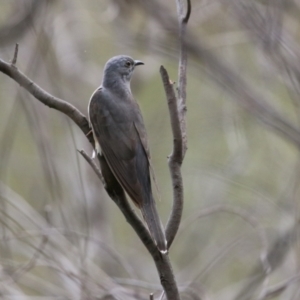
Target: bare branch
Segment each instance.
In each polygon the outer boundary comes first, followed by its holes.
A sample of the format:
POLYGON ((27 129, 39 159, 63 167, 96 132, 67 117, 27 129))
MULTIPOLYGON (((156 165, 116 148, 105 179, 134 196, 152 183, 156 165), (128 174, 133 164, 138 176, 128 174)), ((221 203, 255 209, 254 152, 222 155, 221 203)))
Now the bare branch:
POLYGON ((178 110, 177 100, 173 87, 173 83, 170 79, 166 69, 162 66, 160 68, 160 72, 164 87, 167 99, 169 110, 171 122, 171 126, 173 135, 173 152, 170 157, 173 160, 180 164, 182 163, 182 136, 181 132, 179 115, 178 110))
POLYGON ((19 46, 18 43, 16 43, 15 48, 14 55, 12 61, 11 65, 12 63, 12 65, 16 65, 18 53, 19 46))
POLYGON ((186 14, 182 21, 187 24, 189 20, 191 12, 191 0, 187 0, 187 9, 186 14))
POLYGON ((267 252, 268 246, 267 237, 264 229, 257 219, 252 215, 245 210, 239 207, 226 204, 219 204, 202 209, 189 216, 182 222, 180 232, 179 230, 178 236, 180 236, 187 227, 197 220, 203 217, 206 217, 212 214, 223 212, 236 215, 238 216, 246 222, 250 224, 257 232, 261 243, 261 247, 262 247, 260 256, 263 269, 266 270, 271 267, 267 259, 267 252))
POLYGON ((186 96, 187 74, 186 76, 187 70, 187 53, 185 43, 184 41, 187 23, 189 19, 191 11, 191 4, 190 0, 187 1, 187 12, 184 18, 184 8, 181 0, 176 0, 177 7, 177 11, 179 23, 179 36, 180 50, 178 70, 178 112, 180 120, 181 131, 182 137, 183 159, 187 149, 187 144, 186 121, 186 96))
POLYGON ((245 285, 234 299, 234 300, 238 300, 242 299, 244 300, 248 300, 252 299, 253 294, 255 294, 256 290, 260 287, 264 280, 268 275, 279 267, 288 253, 293 243, 297 242, 296 236, 299 232, 300 226, 300 222, 299 222, 275 239, 272 245, 269 249, 266 255, 266 259, 269 264, 269 269, 262 268, 260 265, 257 265, 251 273, 250 279, 245 285))
POLYGON ((103 184, 105 187, 105 182, 100 169, 99 168, 95 163, 91 157, 89 156, 88 155, 84 150, 77 150, 84 158, 92 168, 95 173, 100 180, 103 184))
POLYGON ((6 283, 7 284, 11 284, 11 282, 17 282, 21 277, 23 275, 28 272, 35 267, 36 264, 38 260, 43 252, 46 245, 48 241, 48 237, 47 234, 44 234, 41 241, 40 245, 39 245, 29 261, 24 265, 16 270, 10 277, 6 283))
POLYGON ((167 72, 165 68, 161 65, 160 71, 168 103, 170 117, 173 137, 173 149, 172 153, 169 158, 169 167, 172 181, 173 193, 173 205, 171 213, 166 229, 166 236, 169 249, 174 239, 179 227, 182 215, 183 205, 183 185, 181 171, 180 169, 181 167, 183 157, 182 148, 182 136, 181 132, 179 115, 178 110, 177 101, 173 87, 173 85, 170 80, 167 72))

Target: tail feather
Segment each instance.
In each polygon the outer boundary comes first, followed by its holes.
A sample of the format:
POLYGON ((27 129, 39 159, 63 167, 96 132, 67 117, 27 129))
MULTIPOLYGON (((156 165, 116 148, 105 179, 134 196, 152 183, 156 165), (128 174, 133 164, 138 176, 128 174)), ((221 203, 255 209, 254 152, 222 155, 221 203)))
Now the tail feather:
POLYGON ((166 253, 167 251, 167 244, 163 227, 159 217, 158 214, 154 200, 152 200, 148 202, 150 203, 144 204, 142 205, 141 210, 143 216, 146 222, 149 229, 150 233, 156 244, 158 248, 162 253, 166 253))

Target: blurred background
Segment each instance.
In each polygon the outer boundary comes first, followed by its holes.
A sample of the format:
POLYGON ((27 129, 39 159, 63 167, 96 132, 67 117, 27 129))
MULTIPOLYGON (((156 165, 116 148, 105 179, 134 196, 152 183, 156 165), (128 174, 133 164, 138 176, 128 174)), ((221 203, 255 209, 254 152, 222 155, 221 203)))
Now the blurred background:
MULTIPOLYGON (((246 83, 258 102, 266 103, 299 133, 300 127, 300 64, 299 58, 300 0, 212 0, 193 0, 189 29, 212 57, 226 66, 228 73, 222 74, 203 58, 189 57, 187 80, 187 121, 188 149, 182 168, 184 181, 185 201, 182 224, 169 254, 183 299, 300 299, 300 243, 297 228, 300 213, 299 200, 300 157, 298 148, 289 137, 289 132, 279 134, 272 124, 265 126, 263 111, 260 115, 243 107, 239 82, 232 81, 225 86, 217 77, 235 74, 246 83)), ((92 148, 79 128, 63 114, 42 104, 1 72, 0 77, 0 299, 149 299, 149 294, 154 293, 155 299, 163 299, 157 271, 150 256, 90 168, 77 151, 83 149, 91 156, 92 148)), ((166 67, 172 80, 177 82, 179 47, 177 38, 154 14, 161 12, 153 0, 151 13, 147 0, 25 0, 0 0, 0 58, 6 61, 12 60, 15 43, 19 43, 18 68, 48 92, 71 103, 86 115, 89 97, 100 84, 105 62, 114 55, 126 54, 143 61, 145 65, 136 70, 132 83, 132 90, 142 109, 148 133, 154 169, 159 187, 157 203, 163 223, 167 222, 172 204, 172 192, 167 159, 172 150, 172 139, 167 104, 159 72, 161 64, 166 67)), ((159 4, 166 8, 165 18, 177 18, 175 1, 160 0, 159 4)))

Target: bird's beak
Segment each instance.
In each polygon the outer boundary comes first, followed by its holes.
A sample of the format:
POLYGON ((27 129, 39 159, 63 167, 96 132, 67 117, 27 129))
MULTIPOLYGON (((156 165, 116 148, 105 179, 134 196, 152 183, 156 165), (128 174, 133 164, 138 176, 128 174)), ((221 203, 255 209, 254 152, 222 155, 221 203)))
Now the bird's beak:
POLYGON ((144 64, 142 61, 136 60, 135 59, 134 64, 136 66, 141 65, 145 65, 144 64))

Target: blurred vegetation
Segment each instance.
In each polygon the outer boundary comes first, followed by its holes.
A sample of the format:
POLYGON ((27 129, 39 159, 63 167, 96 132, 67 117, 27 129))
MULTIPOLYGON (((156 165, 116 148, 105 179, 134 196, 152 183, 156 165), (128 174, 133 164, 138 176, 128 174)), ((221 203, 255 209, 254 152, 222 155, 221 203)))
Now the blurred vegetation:
MULTIPOLYGON (((76 149, 84 149, 91 154, 92 150, 81 131, 65 116, 44 106, 6 76, 0 74, 0 278, 0 299, 148 299, 151 291, 160 296, 161 290, 155 266, 143 246, 109 197, 91 169, 78 153, 76 149)), ((276 240, 290 230, 299 220, 300 164, 299 150, 285 139, 263 125, 252 115, 232 101, 232 97, 207 74, 204 62, 189 60, 187 93, 188 151, 183 166, 185 204, 182 227, 169 253, 180 289, 187 287, 182 299, 233 299, 252 276, 254 271, 260 264, 260 258, 276 240), (202 72, 194 66, 203 65, 202 72)), ((15 42, 20 44, 17 67, 48 92, 70 102, 86 114, 89 97, 100 84, 105 62, 114 55, 126 54, 145 62, 145 66, 136 70, 132 85, 133 92, 141 106, 145 120, 161 200, 157 203, 163 223, 167 221, 172 203, 172 193, 167 161, 172 145, 172 140, 167 105, 158 69, 163 63, 173 80, 177 81, 178 43, 133 0, 95 1, 38 0, 30 7, 32 1, 0 0, 0 58, 11 61, 15 42)), ((238 1, 204 1, 192 1, 192 15, 188 26, 209 49, 248 82, 276 108, 280 113, 300 130, 299 91, 288 69, 278 68, 272 59, 272 49, 268 52, 251 31, 242 24, 231 4, 238 1)), ((296 235, 290 235, 291 241, 278 265, 254 292, 258 293, 284 280, 299 276, 271 299, 299 299, 300 245, 296 235)), ((279 24, 278 31, 299 46, 300 12, 299 1, 249 1, 264 16, 275 14, 279 24)), ((170 14, 176 14, 176 5, 171 1, 159 1, 168 7, 170 14)))

